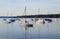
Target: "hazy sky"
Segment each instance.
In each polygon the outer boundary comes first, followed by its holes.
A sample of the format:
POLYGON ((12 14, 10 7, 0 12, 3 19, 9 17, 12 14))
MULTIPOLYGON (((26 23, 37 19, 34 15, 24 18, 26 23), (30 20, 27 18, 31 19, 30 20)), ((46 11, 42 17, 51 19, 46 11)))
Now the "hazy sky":
POLYGON ((24 13, 24 9, 26 5, 27 9, 26 13, 27 11, 27 14, 31 15, 32 14, 38 14, 38 10, 40 11, 39 14, 47 14, 56 13, 60 13, 60 0, 0 0, 0 15, 7 15, 7 13, 10 15, 23 15, 24 13), (39 10, 39 9, 40 9, 41 10, 39 10))

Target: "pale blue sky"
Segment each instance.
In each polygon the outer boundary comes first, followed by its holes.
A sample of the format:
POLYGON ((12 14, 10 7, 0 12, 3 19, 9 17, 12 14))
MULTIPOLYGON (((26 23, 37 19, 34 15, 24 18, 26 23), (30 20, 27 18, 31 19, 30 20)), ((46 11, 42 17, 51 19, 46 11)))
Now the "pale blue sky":
POLYGON ((0 15, 7 15, 7 12, 10 16, 11 14, 14 15, 23 15, 24 13, 24 8, 26 5, 27 9, 27 14, 31 15, 32 14, 37 14, 39 13, 37 13, 39 8, 40 8, 40 13, 39 14, 45 14, 56 13, 60 13, 60 0, 0 0, 0 12, 1 14, 0 15))

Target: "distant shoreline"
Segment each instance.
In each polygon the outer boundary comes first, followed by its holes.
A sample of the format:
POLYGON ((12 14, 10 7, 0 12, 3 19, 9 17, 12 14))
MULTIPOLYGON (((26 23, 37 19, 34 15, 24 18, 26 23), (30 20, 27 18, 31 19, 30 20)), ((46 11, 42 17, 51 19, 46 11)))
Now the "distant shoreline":
POLYGON ((60 14, 46 14, 44 15, 30 15, 18 16, 0 16, 0 18, 60 18, 60 14))

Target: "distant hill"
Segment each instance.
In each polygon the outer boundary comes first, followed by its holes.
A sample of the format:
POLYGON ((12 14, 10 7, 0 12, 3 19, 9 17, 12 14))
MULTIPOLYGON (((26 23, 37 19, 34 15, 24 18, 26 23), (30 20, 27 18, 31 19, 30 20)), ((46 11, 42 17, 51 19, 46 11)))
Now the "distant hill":
POLYGON ((30 15, 18 16, 0 16, 0 18, 60 18, 60 14, 46 14, 44 15, 30 15))

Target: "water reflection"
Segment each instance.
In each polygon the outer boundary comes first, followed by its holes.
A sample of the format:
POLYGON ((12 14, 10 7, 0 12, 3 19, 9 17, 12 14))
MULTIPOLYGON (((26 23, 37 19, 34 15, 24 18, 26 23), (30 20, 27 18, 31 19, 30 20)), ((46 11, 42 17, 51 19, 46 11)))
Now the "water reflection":
MULTIPOLYGON (((30 21, 28 22, 33 24, 33 28, 28 28, 26 31, 26 38, 29 39, 59 39, 60 37, 60 30, 59 32, 60 28, 60 20, 57 21, 52 18, 50 18, 54 21, 51 23, 47 23, 43 24, 41 23, 37 24, 37 23, 31 21, 31 18, 26 18, 28 19, 25 20, 30 21)), ((18 20, 13 23, 9 24, 6 24, 2 19, 4 18, 0 18, 0 38, 3 39, 25 39, 25 28, 23 27, 21 27, 20 23, 24 23, 25 19, 25 18, 20 18, 20 21, 18 21, 18 20)), ((34 18, 32 18, 32 19, 36 19, 34 18)), ((40 19, 42 18, 37 18, 40 19)), ((8 20, 9 20, 9 19, 8 18, 8 20)))

